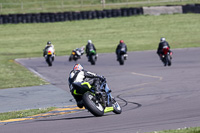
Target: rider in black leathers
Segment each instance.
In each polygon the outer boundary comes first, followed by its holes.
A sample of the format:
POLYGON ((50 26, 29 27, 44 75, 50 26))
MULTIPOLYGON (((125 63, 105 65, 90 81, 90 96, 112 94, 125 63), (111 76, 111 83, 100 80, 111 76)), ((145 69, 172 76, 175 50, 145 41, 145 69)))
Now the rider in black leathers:
POLYGON ((160 42, 157 49, 157 53, 161 60, 162 58, 163 52, 163 48, 164 46, 168 46, 169 47, 169 51, 171 54, 170 46, 168 42, 167 42, 165 38, 162 37, 160 40, 160 42))
MULTIPOLYGON (((49 41, 48 41, 44 49, 43 50, 43 55, 44 57, 46 53, 45 53, 47 48, 52 47, 54 50, 55 53, 54 45, 49 41)), ((53 54, 54 54, 54 53, 53 52, 53 54)))
POLYGON ((94 45, 91 40, 88 40, 88 42, 86 46, 86 56, 88 57, 91 50, 94 50, 96 53, 96 49, 94 45))
POLYGON ((120 53, 121 49, 125 49, 125 54, 127 54, 127 47, 123 40, 120 40, 120 41, 116 49, 117 60, 119 60, 120 56, 120 53))
POLYGON ((84 107, 83 106, 82 96, 78 94, 77 95, 76 88, 76 87, 80 88, 84 88, 91 89, 92 87, 93 86, 96 93, 98 94, 100 90, 100 86, 99 84, 100 80, 102 80, 105 78, 102 76, 98 76, 97 74, 89 72, 89 71, 84 70, 82 66, 79 64, 75 64, 75 66, 74 66, 72 71, 70 72, 68 80, 70 91, 77 103, 77 106, 80 108, 84 107), (74 84, 75 83, 77 84, 74 84))

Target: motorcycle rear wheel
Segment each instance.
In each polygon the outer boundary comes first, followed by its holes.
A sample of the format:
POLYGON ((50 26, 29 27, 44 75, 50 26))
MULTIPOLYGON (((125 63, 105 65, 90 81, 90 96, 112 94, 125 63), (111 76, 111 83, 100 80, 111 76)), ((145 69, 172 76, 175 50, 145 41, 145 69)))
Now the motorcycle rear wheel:
POLYGON ((96 102, 95 98, 96 99, 94 95, 89 92, 85 92, 87 93, 84 93, 82 98, 84 103, 85 108, 89 110, 93 115, 99 117, 99 116, 103 116, 104 114, 104 109, 102 105, 100 103, 96 102))
POLYGON ((47 64, 50 66, 52 66, 52 58, 48 56, 46 60, 47 64))
POLYGON ((168 61, 168 66, 171 66, 171 59, 169 54, 167 55, 168 61))
POLYGON ((119 61, 120 65, 124 65, 124 55, 121 55, 119 61))
POLYGON ((91 55, 91 60, 90 58, 91 64, 91 65, 95 65, 95 59, 96 61, 95 56, 96 55, 91 55))
POLYGON ((72 55, 70 55, 69 60, 70 61, 72 61, 73 58, 72 55))

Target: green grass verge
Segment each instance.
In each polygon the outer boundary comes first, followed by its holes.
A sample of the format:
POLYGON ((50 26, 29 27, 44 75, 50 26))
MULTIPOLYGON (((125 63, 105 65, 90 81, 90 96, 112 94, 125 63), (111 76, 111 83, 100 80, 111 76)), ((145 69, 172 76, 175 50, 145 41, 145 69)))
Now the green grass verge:
POLYGON ((54 110, 56 107, 49 107, 51 108, 36 109, 27 110, 17 111, 2 113, 0 113, 0 121, 11 119, 20 118, 31 116, 44 113, 54 110))
POLYGON ((34 75, 25 68, 13 62, 13 60, 17 58, 38 57, 42 57, 42 51, 47 41, 51 41, 55 46, 57 56, 65 55, 70 53, 72 49, 86 45, 88 39, 91 39, 95 44, 98 53, 109 52, 114 52, 117 45, 120 39, 124 40, 128 47, 128 51, 156 50, 159 42, 160 37, 165 37, 171 45, 172 49, 176 48, 195 47, 200 47, 200 41, 199 37, 200 31, 200 19, 199 14, 176 14, 174 15, 148 16, 143 16, 121 17, 117 18, 101 19, 78 21, 51 23, 20 24, 14 24, 0 25, 0 40, 1 44, 0 55, 0 88, 7 88, 27 86, 40 85, 46 84, 46 82, 34 75))
POLYGON ((155 131, 150 133, 200 133, 200 127, 194 127, 192 128, 186 128, 180 129, 182 128, 175 130, 170 130, 160 131, 155 131))

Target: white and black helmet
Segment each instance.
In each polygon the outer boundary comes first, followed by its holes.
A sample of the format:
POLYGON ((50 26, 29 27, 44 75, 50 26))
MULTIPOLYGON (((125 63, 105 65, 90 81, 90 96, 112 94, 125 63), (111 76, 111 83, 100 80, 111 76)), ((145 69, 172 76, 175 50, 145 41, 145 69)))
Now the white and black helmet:
POLYGON ((50 45, 52 43, 49 41, 48 40, 47 45, 50 45))
POLYGON ((90 40, 88 40, 88 43, 91 44, 93 42, 90 40))
POLYGON ((160 40, 160 42, 162 42, 166 41, 166 40, 163 36, 160 40))

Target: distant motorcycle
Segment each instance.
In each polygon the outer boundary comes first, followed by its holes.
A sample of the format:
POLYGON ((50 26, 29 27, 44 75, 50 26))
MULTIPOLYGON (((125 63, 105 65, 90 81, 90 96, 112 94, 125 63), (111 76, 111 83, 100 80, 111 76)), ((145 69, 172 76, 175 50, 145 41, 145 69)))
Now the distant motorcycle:
POLYGON ((73 61, 72 60, 76 61, 81 58, 81 57, 84 53, 84 45, 83 47, 74 49, 73 51, 72 49, 72 52, 69 58, 69 61, 73 61))
POLYGON ((55 57, 54 50, 52 47, 47 47, 44 52, 44 56, 46 61, 49 66, 52 66, 52 62, 53 62, 55 57))
POLYGON ((80 95, 82 95, 82 99, 84 107, 95 116, 102 116, 105 114, 103 113, 113 112, 117 114, 121 114, 122 110, 122 109, 116 100, 112 97, 111 92, 111 91, 108 86, 106 82, 106 79, 102 79, 100 83, 100 88, 101 92, 97 94, 96 95, 95 89, 91 88, 91 89, 84 88, 80 88, 77 82, 72 84, 73 88, 75 88, 77 93, 80 95))
POLYGON ((92 64, 90 65, 95 65, 97 58, 98 55, 97 55, 95 50, 91 50, 89 53, 89 57, 88 55, 89 60, 88 61, 92 64))
POLYGON ((127 60, 128 55, 126 53, 125 48, 122 48, 118 54, 117 56, 119 57, 117 57, 120 65, 124 65, 124 61, 127 60))
POLYGON ((164 46, 163 49, 163 54, 161 55, 161 59, 164 65, 164 66, 168 66, 166 65, 171 66, 172 62, 171 63, 172 56, 172 52, 169 51, 169 47, 168 46, 164 46))

